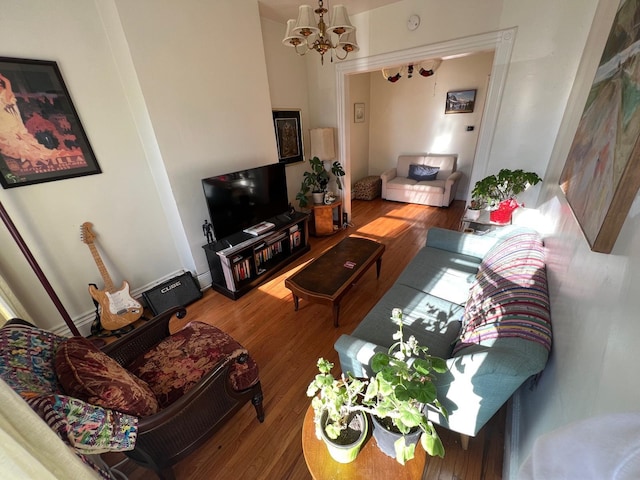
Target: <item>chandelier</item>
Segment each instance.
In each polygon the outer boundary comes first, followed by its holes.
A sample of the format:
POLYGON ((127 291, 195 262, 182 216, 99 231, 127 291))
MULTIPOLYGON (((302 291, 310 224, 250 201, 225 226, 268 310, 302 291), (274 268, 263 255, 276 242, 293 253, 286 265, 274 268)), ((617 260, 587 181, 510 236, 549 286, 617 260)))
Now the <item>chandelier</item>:
POLYGON ((419 74, 424 77, 434 76, 435 72, 442 62, 442 59, 434 59, 428 61, 422 62, 417 65, 411 64, 407 66, 401 66, 395 75, 390 75, 388 69, 382 69, 381 71, 384 78, 390 82, 393 83, 397 82, 406 72, 408 73, 407 78, 413 78, 414 70, 417 69, 419 74))
POLYGON ((321 64, 324 64, 324 55, 327 51, 331 50, 331 61, 333 61, 334 53, 337 60, 344 60, 350 52, 359 50, 356 40, 356 29, 351 25, 345 5, 334 5, 330 24, 327 14, 328 10, 324 8, 323 1, 319 0, 318 7, 314 10, 312 6, 306 5, 300 5, 298 19, 288 19, 285 36, 282 42, 285 46, 293 47, 298 55, 305 55, 310 49, 318 52, 321 57, 321 64), (344 51, 344 55, 340 57, 340 50, 344 51))

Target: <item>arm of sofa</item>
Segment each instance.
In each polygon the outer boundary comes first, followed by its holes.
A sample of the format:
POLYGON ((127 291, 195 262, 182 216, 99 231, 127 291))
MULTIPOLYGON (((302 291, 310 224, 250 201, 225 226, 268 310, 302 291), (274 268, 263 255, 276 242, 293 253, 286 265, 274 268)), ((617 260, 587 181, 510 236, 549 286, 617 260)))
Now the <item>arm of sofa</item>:
POLYGON ((387 186, 387 182, 388 182, 393 179, 397 176, 397 170, 396 168, 392 168, 382 173, 380 176, 382 180, 382 188, 381 195, 383 199, 387 198, 386 192, 387 186))
POLYGON ((338 339, 334 345, 335 350, 338 351, 341 368, 344 373, 349 372, 356 377, 363 378, 368 378, 373 375, 369 367, 371 359, 375 353, 388 353, 388 348, 349 335, 343 334, 338 339))
POLYGON ((436 381, 438 397, 449 413, 448 420, 431 410, 428 417, 435 422, 461 434, 475 436, 479 431, 525 381, 539 370, 528 362, 526 357, 508 348, 503 348, 495 347, 478 347, 471 353, 447 359, 448 372, 438 377, 436 381))
POLYGON ((462 174, 460 171, 455 171, 446 179, 445 186, 445 190, 443 196, 443 202, 442 206, 449 206, 454 199, 456 194, 457 190, 462 174))

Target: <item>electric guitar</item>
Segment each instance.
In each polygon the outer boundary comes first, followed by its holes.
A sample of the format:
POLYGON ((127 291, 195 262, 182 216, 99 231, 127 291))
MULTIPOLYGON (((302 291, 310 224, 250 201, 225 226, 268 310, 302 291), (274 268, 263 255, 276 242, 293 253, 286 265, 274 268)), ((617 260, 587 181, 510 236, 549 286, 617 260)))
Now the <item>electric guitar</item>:
POLYGON ((89 285, 89 294, 99 303, 100 322, 103 328, 107 330, 116 330, 124 327, 136 321, 142 316, 143 310, 143 306, 130 296, 130 288, 128 282, 124 281, 119 289, 116 289, 95 245, 95 236, 91 229, 92 223, 86 222, 81 225, 81 238, 84 243, 87 244, 104 282, 104 289, 100 290, 93 286, 89 285))

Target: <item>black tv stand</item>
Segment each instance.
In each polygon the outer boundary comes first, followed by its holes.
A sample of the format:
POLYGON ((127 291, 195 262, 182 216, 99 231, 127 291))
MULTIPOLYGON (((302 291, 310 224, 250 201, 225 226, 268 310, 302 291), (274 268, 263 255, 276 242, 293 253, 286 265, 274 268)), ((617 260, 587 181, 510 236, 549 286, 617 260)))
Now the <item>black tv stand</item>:
POLYGON ((268 220, 276 225, 274 229, 257 236, 240 232, 224 238, 215 243, 203 246, 207 259, 212 279, 212 288, 230 298, 236 300, 256 286, 265 281, 276 272, 311 249, 308 243, 308 214, 296 212, 290 215, 286 214, 276 216, 268 220))

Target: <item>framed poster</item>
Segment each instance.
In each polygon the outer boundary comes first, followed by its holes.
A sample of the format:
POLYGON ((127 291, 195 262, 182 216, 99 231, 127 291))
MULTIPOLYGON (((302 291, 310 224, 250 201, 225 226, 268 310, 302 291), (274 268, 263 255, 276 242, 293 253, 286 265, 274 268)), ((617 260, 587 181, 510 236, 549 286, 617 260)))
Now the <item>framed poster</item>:
POLYGON ((603 253, 611 252, 640 186, 640 72, 640 43, 638 39, 635 20, 640 9, 640 0, 626 0, 621 3, 615 18, 568 155, 559 182, 569 205, 592 251, 603 253))
POLYGON ((302 139, 301 118, 300 110, 272 110, 279 162, 288 163, 302 162, 304 158, 302 139))
POLYGON ((57 62, 0 57, 0 181, 4 189, 50 181, 101 173, 100 169, 63 80, 57 62))
POLYGON ((466 90, 452 91, 448 92, 446 97, 445 114, 460 113, 472 113, 474 110, 475 100, 477 89, 473 89, 471 90, 466 90))
POLYGON ((363 123, 365 120, 365 104, 363 103, 354 103, 354 123, 363 123))

